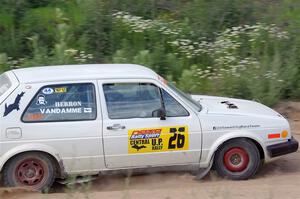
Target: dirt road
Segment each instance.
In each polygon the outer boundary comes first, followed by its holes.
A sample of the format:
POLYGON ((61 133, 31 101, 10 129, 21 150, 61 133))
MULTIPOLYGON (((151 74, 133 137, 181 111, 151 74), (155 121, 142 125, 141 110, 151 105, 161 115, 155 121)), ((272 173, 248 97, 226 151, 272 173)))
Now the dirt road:
MULTIPOLYGON (((263 166, 255 178, 245 181, 231 181, 222 179, 212 172, 206 178, 201 181, 196 181, 192 175, 185 173, 165 173, 146 175, 134 176, 129 179, 121 176, 113 176, 100 178, 94 181, 89 185, 72 187, 74 189, 67 189, 67 187, 57 184, 55 184, 53 192, 49 194, 44 194, 32 193, 21 190, 8 190, 0 187, 0 198, 20 198, 24 199, 39 198, 46 199, 89 198, 97 199, 104 198, 112 199, 119 198, 124 198, 128 199, 135 198, 144 199, 148 198, 177 199, 230 199, 234 198, 253 199, 290 199, 300 199, 300 153, 298 152, 280 158, 271 163, 263 166)), ((276 109, 289 117, 295 137, 300 141, 300 103, 289 102, 280 104, 276 109)))

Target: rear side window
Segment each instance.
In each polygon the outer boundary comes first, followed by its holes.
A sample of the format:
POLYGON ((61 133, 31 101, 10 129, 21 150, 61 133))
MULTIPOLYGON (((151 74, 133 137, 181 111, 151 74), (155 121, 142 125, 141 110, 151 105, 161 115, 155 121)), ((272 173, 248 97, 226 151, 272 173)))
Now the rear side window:
POLYGON ((0 98, 12 85, 12 84, 8 77, 4 74, 3 74, 1 75, 0 76, 0 98))
POLYGON ((96 109, 95 90, 94 85, 89 83, 82 84, 74 84, 54 85, 46 86, 40 89, 28 106, 22 116, 22 121, 27 122, 38 122, 71 121, 88 120, 92 120, 96 119, 96 115, 97 113, 96 109))

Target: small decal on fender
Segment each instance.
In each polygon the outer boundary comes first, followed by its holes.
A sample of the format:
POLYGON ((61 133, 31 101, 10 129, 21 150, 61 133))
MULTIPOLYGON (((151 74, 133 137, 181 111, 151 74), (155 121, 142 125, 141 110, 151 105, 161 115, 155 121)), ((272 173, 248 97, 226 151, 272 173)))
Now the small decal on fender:
POLYGON ((261 126, 259 125, 235 125, 231 126, 213 126, 213 130, 224 130, 239 129, 243 129, 254 128, 258 128, 261 126))

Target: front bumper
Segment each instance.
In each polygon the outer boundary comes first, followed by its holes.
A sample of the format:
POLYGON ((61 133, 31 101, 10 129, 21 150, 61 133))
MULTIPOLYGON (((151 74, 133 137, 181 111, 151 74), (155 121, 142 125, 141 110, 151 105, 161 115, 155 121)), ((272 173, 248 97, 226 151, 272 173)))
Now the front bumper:
POLYGON ((298 141, 294 138, 293 137, 286 142, 273 145, 267 146, 267 150, 269 155, 271 158, 280 156, 291 153, 296 152, 298 149, 298 141))

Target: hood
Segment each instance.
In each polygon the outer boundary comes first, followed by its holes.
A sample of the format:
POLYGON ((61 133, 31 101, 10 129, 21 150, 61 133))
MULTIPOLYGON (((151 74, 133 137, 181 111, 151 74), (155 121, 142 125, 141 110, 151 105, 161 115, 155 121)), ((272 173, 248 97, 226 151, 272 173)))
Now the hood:
POLYGON ((244 100, 231 98, 221 97, 210 96, 200 95, 192 95, 191 97, 200 103, 208 114, 218 114, 239 115, 246 115, 261 116, 282 117, 280 114, 268 107, 264 105, 254 101, 244 100))

